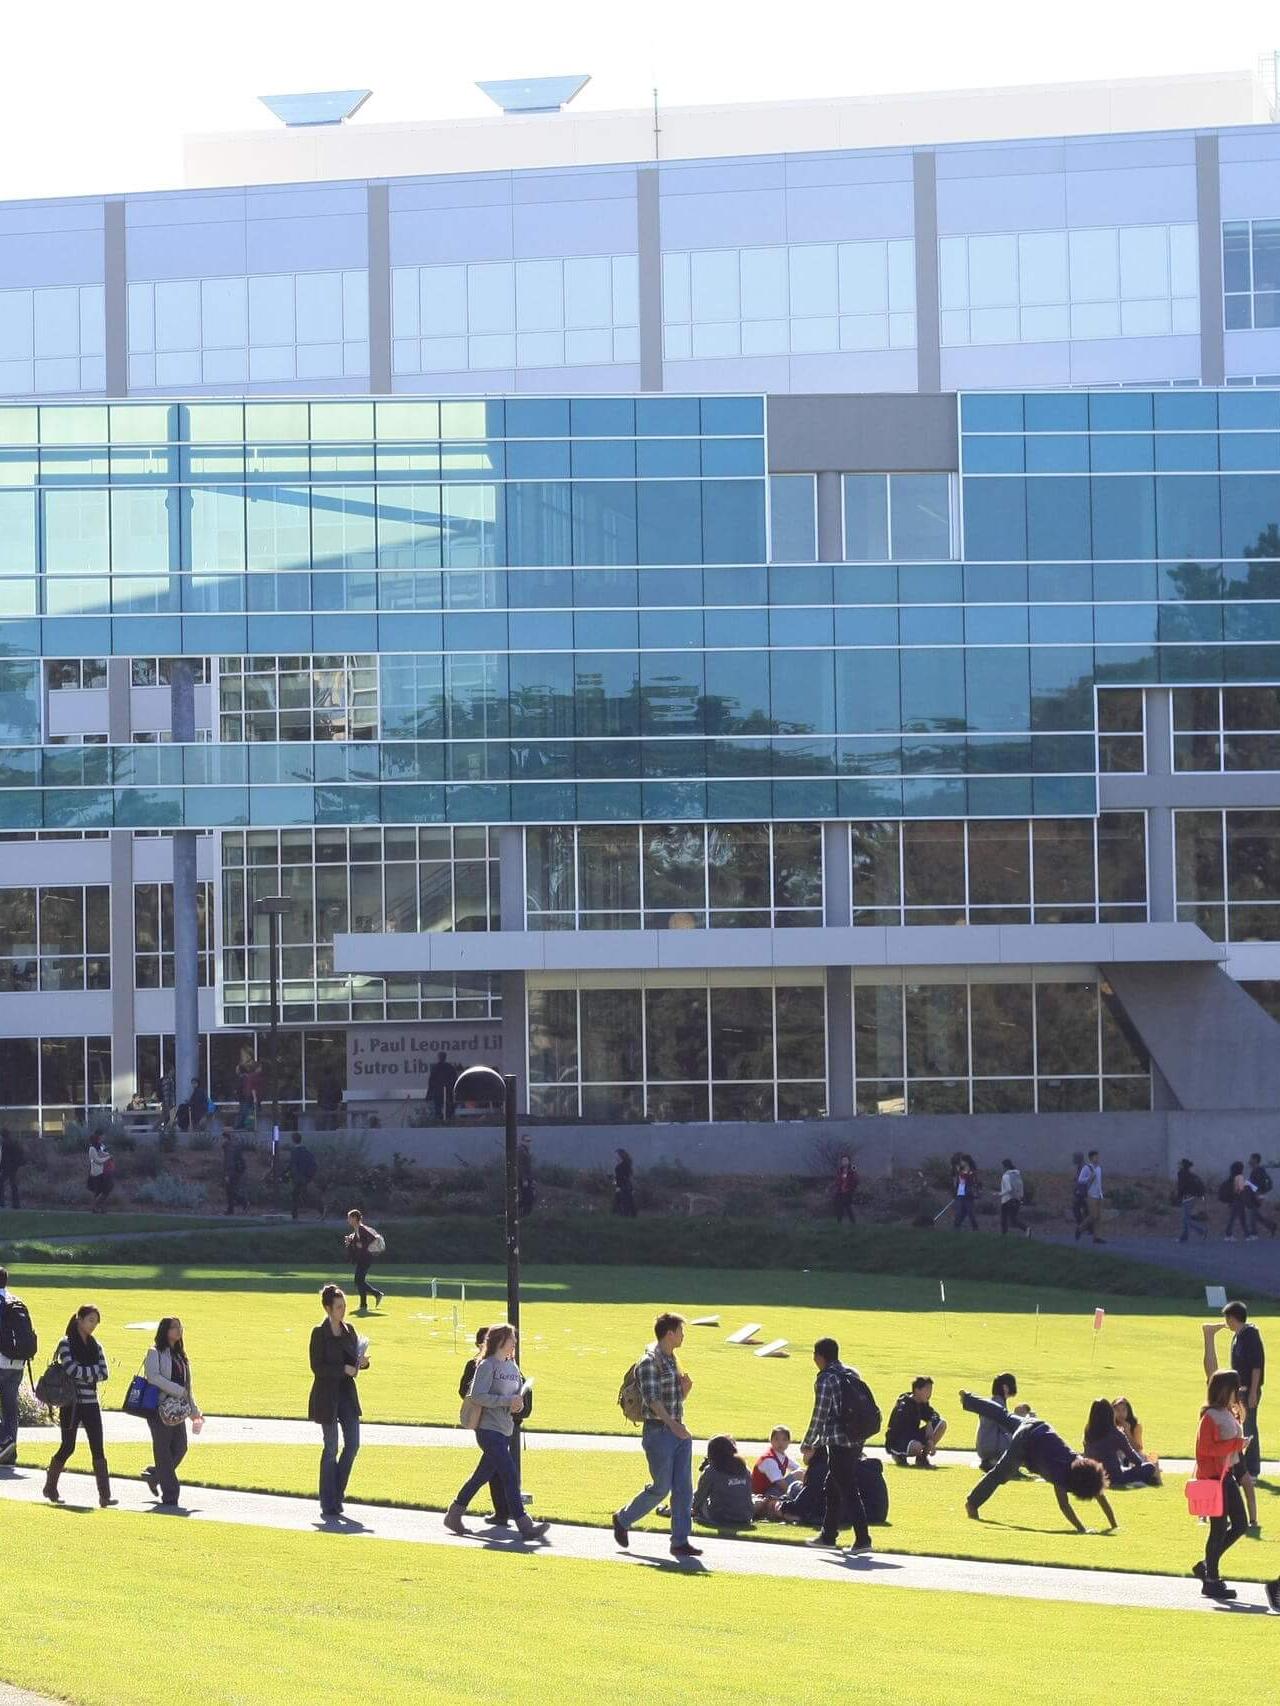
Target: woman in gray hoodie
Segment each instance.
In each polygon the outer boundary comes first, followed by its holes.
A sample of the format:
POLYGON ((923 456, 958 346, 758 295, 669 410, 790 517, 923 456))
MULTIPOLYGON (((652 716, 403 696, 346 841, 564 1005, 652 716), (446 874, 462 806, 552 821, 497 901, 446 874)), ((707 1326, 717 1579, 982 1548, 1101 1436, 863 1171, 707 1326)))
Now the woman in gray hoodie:
POLYGON ((524 1510, 512 1444, 516 1418, 524 1411, 524 1379, 515 1360, 516 1339, 514 1328, 506 1323, 490 1327, 463 1409, 464 1425, 473 1426, 482 1455, 477 1468, 459 1491, 444 1518, 445 1528, 458 1535, 467 1534, 462 1520, 472 1498, 489 1480, 498 1479, 504 1489, 507 1509, 515 1519, 520 1538, 527 1540, 541 1537, 548 1530, 546 1522, 534 1523, 524 1510))

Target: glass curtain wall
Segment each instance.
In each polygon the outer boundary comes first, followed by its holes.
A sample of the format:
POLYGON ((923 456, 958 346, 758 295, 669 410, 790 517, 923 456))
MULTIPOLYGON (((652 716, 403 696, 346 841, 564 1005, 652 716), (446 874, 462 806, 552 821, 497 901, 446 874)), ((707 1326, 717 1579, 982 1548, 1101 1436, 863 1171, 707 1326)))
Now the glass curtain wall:
POLYGON ((1280 941, 1280 810, 1237 810, 1228 811, 1178 811, 1174 813, 1177 919, 1196 924, 1213 940, 1245 943, 1280 941))
POLYGON ((0 989, 12 992, 105 990, 111 987, 109 885, 0 888, 0 989))
POLYGON ((112 1066, 111 1039, 107 1036, 75 1036, 67 1037, 0 1037, 0 1121, 12 1129, 50 1132, 62 1130, 67 1119, 85 1120, 94 1111, 108 1111, 112 1105, 112 1066))

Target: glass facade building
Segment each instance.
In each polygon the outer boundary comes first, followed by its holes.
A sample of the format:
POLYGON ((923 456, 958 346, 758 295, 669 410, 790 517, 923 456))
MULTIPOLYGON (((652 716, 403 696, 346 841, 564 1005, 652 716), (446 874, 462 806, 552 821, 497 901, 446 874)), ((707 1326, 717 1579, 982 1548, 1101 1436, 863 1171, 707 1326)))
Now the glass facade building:
MULTIPOLYGON (((271 1016, 263 897, 280 894, 287 1101, 310 1103, 357 1030, 406 1026, 443 1044, 478 1026, 545 1120, 703 1122, 1111 1113, 1198 1106, 1194 1038, 1174 1050, 1148 975, 1225 1000, 1280 983, 1280 131, 1221 130, 145 195, 0 207, 0 1041, 5 1119, 39 1125, 150 1088, 172 1056, 174 962, 172 835, 198 831, 200 1015, 216 1097, 271 1016), (170 681, 181 658, 195 678, 195 738, 171 739, 170 681)), ((1270 1025, 1262 995, 1235 1011, 1270 1025)))

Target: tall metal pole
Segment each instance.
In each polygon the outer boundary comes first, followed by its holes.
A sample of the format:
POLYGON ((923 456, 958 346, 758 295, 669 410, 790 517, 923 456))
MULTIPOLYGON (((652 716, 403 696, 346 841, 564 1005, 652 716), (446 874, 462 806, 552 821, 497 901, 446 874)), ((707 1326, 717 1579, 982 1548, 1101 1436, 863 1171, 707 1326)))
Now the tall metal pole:
MULTIPOLYGON (((517 1361, 520 1354, 520 1276, 517 1082, 513 1075, 503 1075, 505 1136, 505 1227, 507 1258, 507 1319, 515 1331, 517 1361)), ((521 1433, 518 1417, 511 1444, 518 1476, 520 1464, 521 1433)))
POLYGON ((280 1136, 279 1006, 279 961, 280 913, 274 908, 268 912, 269 944, 270 1021, 269 1038, 272 1109, 272 1150, 271 1171, 272 1179, 276 1179, 280 1136))
MULTIPOLYGON (((201 1076, 199 1058, 199 960, 197 894, 197 832, 180 828, 173 833, 174 1025, 174 1059, 175 1105, 190 1099, 193 1081, 201 1076)), ((194 678, 189 662, 176 659, 171 666, 171 734, 173 743, 190 744, 195 740, 194 678)))

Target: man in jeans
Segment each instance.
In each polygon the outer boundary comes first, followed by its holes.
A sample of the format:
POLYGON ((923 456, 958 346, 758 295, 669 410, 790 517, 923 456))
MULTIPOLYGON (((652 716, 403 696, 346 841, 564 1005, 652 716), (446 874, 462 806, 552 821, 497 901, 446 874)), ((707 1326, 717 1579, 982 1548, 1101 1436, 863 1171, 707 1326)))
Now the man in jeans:
POLYGON ((856 1479, 856 1466, 864 1441, 852 1438, 844 1419, 846 1385, 859 1377, 839 1361, 839 1344, 829 1337, 816 1341, 813 1355, 817 1369, 814 1410, 803 1443, 805 1447, 825 1446, 828 1460, 824 1518, 819 1534, 805 1544, 828 1547, 836 1546, 843 1522, 851 1520, 855 1534, 847 1550, 850 1555, 870 1551, 872 1544, 866 1511, 856 1479))
POLYGON ((637 1364, 637 1376, 643 1401, 642 1443, 650 1472, 650 1484, 611 1519, 615 1541, 623 1549, 629 1548, 629 1529, 670 1495, 671 1519, 671 1554, 678 1558, 696 1558, 703 1554, 690 1543, 693 1495, 692 1472, 692 1435, 683 1422, 683 1406, 692 1384, 690 1377, 680 1371, 675 1354, 684 1341, 685 1320, 676 1313, 659 1314, 654 1325, 655 1342, 637 1364))
MULTIPOLYGON (((9 1466, 16 1460, 19 1419, 18 1397, 25 1363, 21 1356, 14 1357, 5 1354, 13 1334, 4 1332, 4 1316, 10 1303, 19 1301, 7 1290, 8 1278, 7 1270, 0 1266, 0 1466, 9 1466)), ((25 1330, 26 1320, 24 1315, 23 1322, 25 1330)))
POLYGON ((1243 1423, 1244 1436, 1248 1442, 1242 1458, 1241 1484, 1250 1530, 1258 1528, 1256 1488, 1262 1461, 1258 1417, 1265 1375, 1265 1351, 1262 1338, 1256 1326, 1250 1322, 1248 1308, 1241 1300, 1231 1300, 1222 1310, 1223 1321, 1206 1325, 1203 1330, 1205 1342, 1204 1371, 1208 1379, 1219 1369, 1215 1338, 1224 1326, 1233 1334, 1230 1356, 1231 1368, 1238 1378, 1244 1412, 1243 1423))

